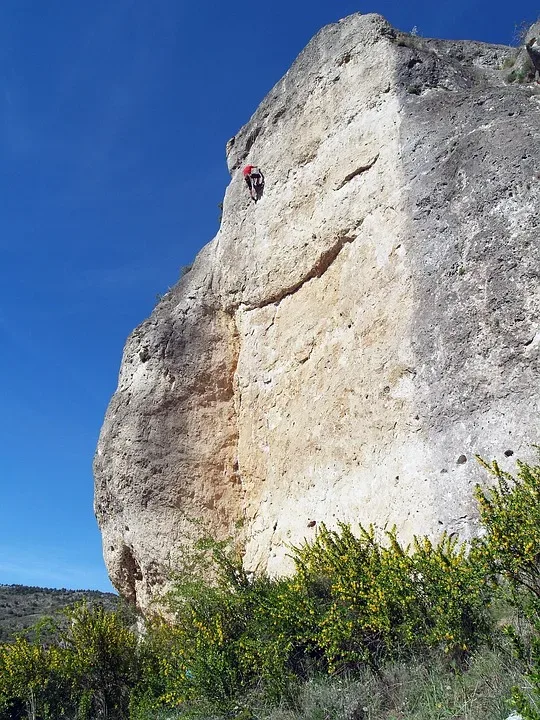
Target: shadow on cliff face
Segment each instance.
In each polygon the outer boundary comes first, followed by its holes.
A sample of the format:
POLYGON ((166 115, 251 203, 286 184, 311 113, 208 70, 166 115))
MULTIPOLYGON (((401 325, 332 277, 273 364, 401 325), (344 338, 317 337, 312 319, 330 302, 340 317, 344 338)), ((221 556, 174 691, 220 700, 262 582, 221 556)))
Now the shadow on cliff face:
POLYGON ((117 588, 127 602, 137 607, 137 598, 136 583, 141 581, 143 577, 140 566, 135 557, 131 548, 124 544, 119 554, 118 563, 120 570, 118 579, 122 582, 121 587, 117 588))
POLYGON ((458 79, 448 43, 425 41, 425 50, 413 50, 417 62, 404 64, 409 72, 400 78, 406 110, 401 129, 401 142, 412 237, 409 257, 413 266, 418 301, 414 326, 414 347, 430 389, 425 398, 432 414, 463 419, 492 400, 506 396, 511 390, 527 394, 533 382, 530 352, 527 348, 540 308, 534 299, 538 291, 537 272, 540 253, 534 240, 538 229, 537 209, 540 202, 540 185, 534 181, 534 169, 538 166, 537 109, 530 101, 536 91, 534 86, 505 86, 501 81, 500 65, 502 48, 484 45, 482 56, 477 43, 462 43, 464 69, 458 79), (413 75, 421 93, 409 94, 413 75), (466 65, 468 45, 474 67, 466 65), (450 75, 453 87, 445 84, 450 75))
POLYGON ((119 386, 107 412, 94 464, 96 483, 96 514, 104 537, 104 554, 112 583, 130 603, 141 606, 165 579, 170 548, 175 546, 182 532, 185 516, 198 517, 201 507, 214 507, 212 529, 217 538, 228 535, 241 489, 234 466, 237 429, 235 419, 233 381, 238 352, 234 319, 211 306, 211 291, 200 279, 208 280, 201 266, 193 268, 158 306, 151 317, 132 334, 126 346, 119 386))
POLYGON ((416 293, 411 341, 417 370, 415 399, 424 432, 441 455, 441 467, 446 466, 443 454, 454 457, 476 454, 503 455, 510 437, 517 451, 537 441, 537 431, 530 419, 536 415, 540 345, 534 340, 540 320, 539 249, 537 241, 539 226, 540 186, 535 171, 540 164, 538 121, 539 87, 535 84, 509 84, 505 74, 508 61, 523 51, 473 42, 452 42, 417 38, 399 44, 398 80, 403 108, 400 138, 405 201, 409 214, 409 245, 407 252, 416 293))

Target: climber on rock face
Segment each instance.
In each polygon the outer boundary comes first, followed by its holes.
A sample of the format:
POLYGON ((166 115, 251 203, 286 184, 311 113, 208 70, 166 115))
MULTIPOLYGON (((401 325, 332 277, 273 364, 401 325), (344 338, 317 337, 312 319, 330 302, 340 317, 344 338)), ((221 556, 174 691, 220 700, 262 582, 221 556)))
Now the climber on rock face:
POLYGON ((252 198, 256 203, 262 195, 264 187, 264 177, 261 170, 257 167, 253 165, 246 165, 243 170, 243 175, 249 190, 251 199, 252 198))

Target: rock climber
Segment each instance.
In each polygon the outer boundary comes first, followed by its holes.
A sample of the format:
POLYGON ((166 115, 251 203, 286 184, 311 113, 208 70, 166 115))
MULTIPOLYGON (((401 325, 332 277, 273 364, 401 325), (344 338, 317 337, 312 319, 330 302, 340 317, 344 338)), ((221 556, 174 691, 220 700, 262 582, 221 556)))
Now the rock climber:
POLYGON ((526 47, 527 52, 534 67, 535 71, 535 76, 538 83, 540 80, 539 76, 540 72, 540 45, 538 40, 535 36, 527 42, 526 47))
POLYGON ((243 170, 243 175, 249 190, 251 199, 257 202, 262 195, 265 180, 262 172, 259 168, 253 165, 246 165, 243 170))

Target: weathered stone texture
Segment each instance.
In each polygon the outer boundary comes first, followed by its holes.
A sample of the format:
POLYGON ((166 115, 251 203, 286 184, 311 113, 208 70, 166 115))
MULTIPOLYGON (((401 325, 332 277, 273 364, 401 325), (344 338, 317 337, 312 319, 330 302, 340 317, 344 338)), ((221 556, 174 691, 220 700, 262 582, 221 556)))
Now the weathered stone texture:
POLYGON ((448 529, 469 536, 476 531, 472 486, 481 476, 473 458, 476 452, 511 466, 516 456, 527 458, 538 439, 540 322, 539 248, 540 160, 540 86, 508 84, 500 67, 516 52, 503 46, 426 40, 397 33, 378 15, 354 15, 319 32, 227 148, 232 180, 225 195, 221 231, 198 256, 193 267, 127 341, 117 391, 108 410, 96 457, 96 510, 103 533, 105 556, 114 585, 144 609, 181 553, 190 518, 201 518, 215 536, 235 535, 244 543, 246 564, 279 573, 288 569, 287 545, 313 536, 318 522, 396 523, 403 537, 448 529), (258 204, 251 203, 240 170, 248 160, 264 169, 266 191, 258 204))

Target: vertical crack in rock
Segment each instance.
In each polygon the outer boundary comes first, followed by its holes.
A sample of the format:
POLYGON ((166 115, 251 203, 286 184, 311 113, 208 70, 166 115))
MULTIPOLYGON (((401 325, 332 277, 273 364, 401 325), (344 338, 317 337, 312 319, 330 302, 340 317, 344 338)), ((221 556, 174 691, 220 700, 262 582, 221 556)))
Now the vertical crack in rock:
POLYGON ((239 459, 239 421, 242 405, 242 396, 240 386, 238 382, 237 373, 241 349, 241 339, 236 317, 237 310, 225 311, 228 318, 233 359, 232 360, 229 379, 234 411, 234 451, 232 459, 232 467, 231 478, 234 484, 238 485, 240 490, 240 501, 237 509, 238 513, 233 529, 229 532, 229 536, 233 538, 239 550, 243 550, 244 545, 245 531, 244 523, 245 519, 245 489, 242 477, 242 470, 239 459))

